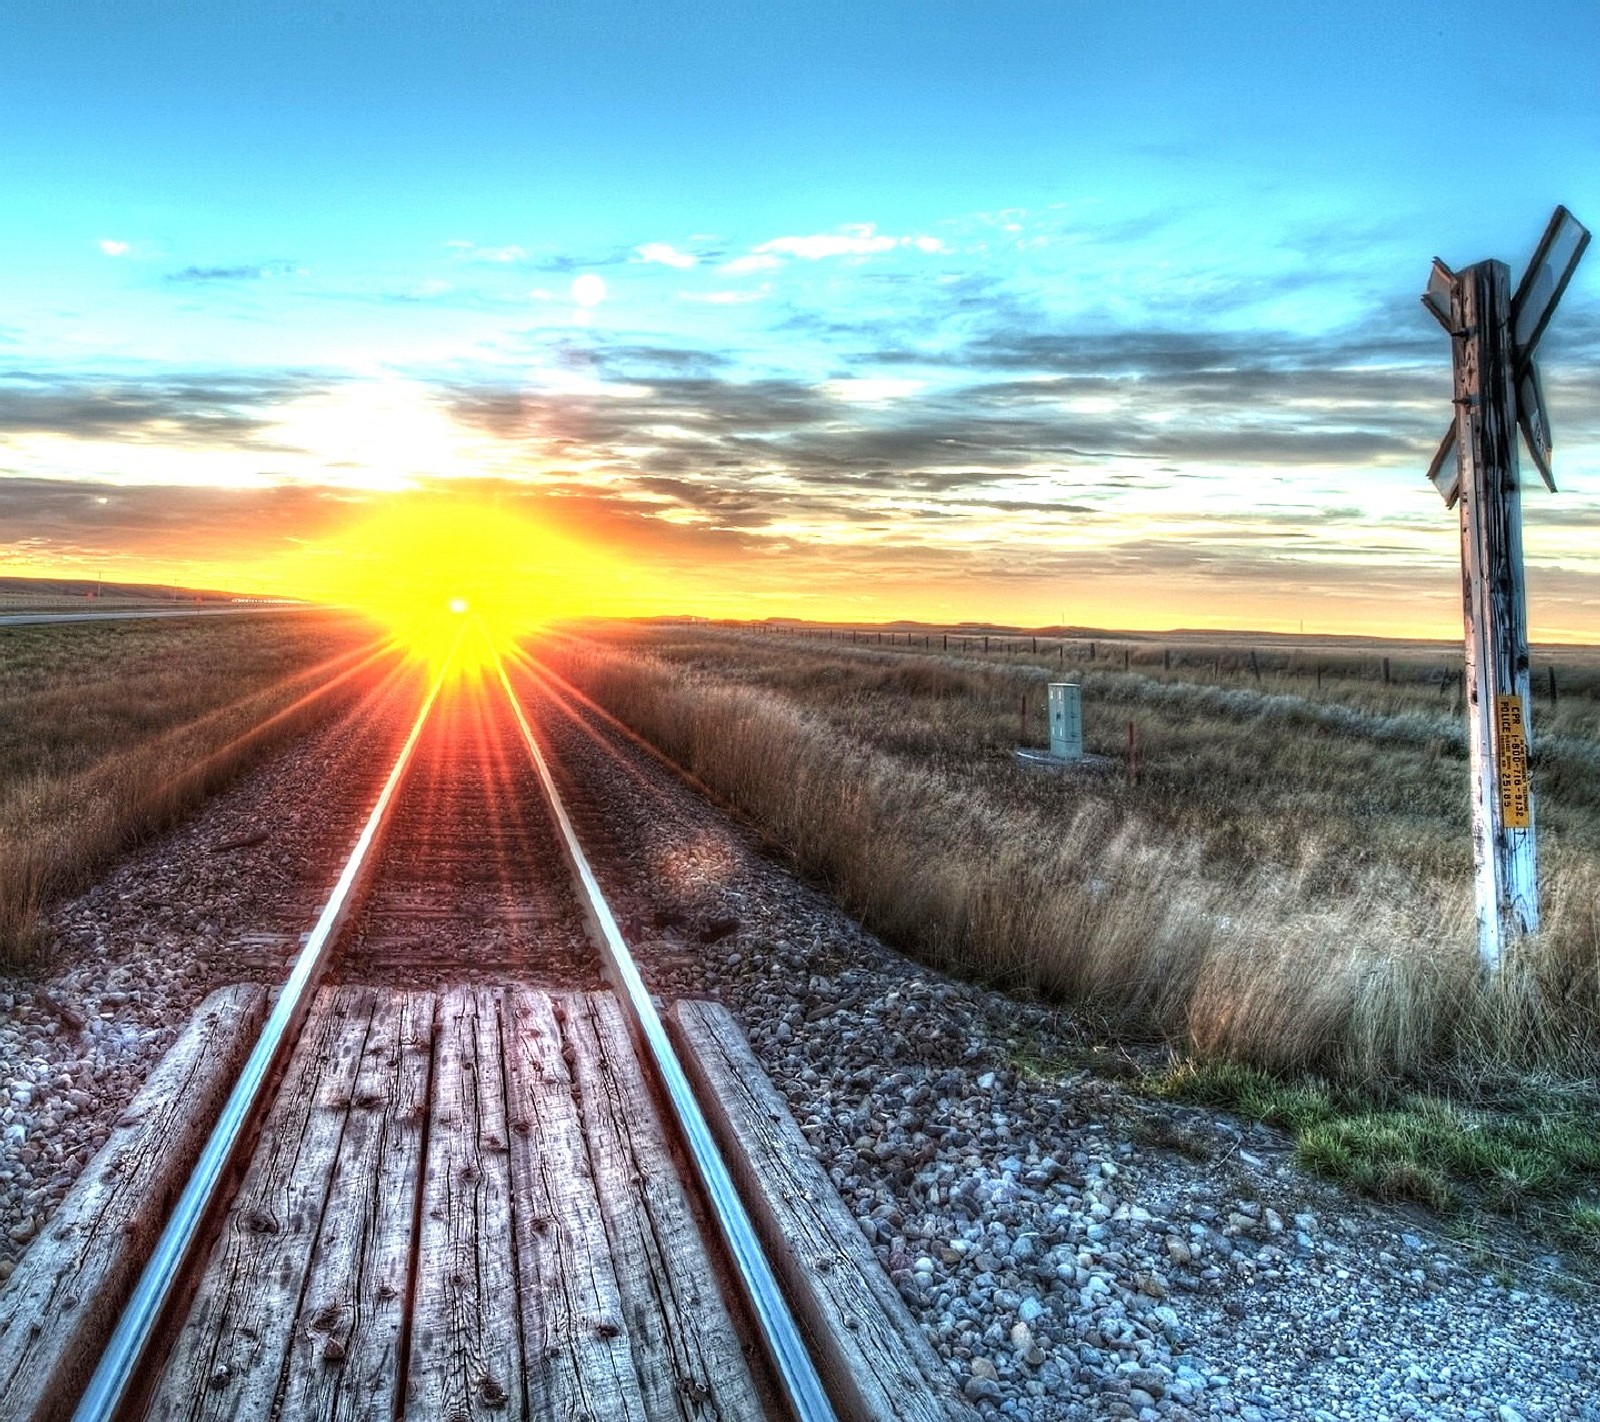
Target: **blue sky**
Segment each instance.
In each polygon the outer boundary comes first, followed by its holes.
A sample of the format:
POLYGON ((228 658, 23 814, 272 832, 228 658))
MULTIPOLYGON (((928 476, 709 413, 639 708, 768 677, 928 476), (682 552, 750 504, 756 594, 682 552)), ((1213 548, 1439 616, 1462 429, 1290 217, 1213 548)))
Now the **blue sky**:
MULTIPOLYGON (((0 569, 91 568, 260 583, 284 550, 326 539, 388 497, 491 497, 620 552, 637 573, 618 607, 1161 626, 1205 624, 1451 632, 1458 608, 1453 522, 1421 476, 1449 414, 1448 344, 1416 302, 1432 258, 1525 260, 1556 201, 1600 224, 1600 6, 943 4, 852 6, 45 4, 26 0, 0 18, 0 191, 0 569)), ((1600 572, 1587 536, 1600 522, 1600 257, 1590 257, 1543 346, 1562 493, 1526 499, 1535 635, 1600 638, 1600 572)))

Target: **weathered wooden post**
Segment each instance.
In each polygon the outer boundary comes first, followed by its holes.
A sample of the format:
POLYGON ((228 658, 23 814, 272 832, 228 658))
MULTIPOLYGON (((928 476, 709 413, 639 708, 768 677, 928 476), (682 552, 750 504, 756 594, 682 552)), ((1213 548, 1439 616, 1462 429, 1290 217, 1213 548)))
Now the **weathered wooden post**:
POLYGON ((1469 729, 1479 954, 1487 972, 1498 972, 1508 945, 1539 928, 1539 910, 1533 802, 1530 778, 1530 671, 1521 530, 1520 485, 1515 430, 1520 426, 1531 457, 1552 492, 1550 425, 1532 355, 1590 237, 1564 207, 1558 207, 1513 297, 1507 264, 1489 259, 1455 273, 1436 259, 1423 303, 1452 337, 1455 418, 1427 473, 1449 506, 1460 507, 1465 645, 1464 678, 1469 729))

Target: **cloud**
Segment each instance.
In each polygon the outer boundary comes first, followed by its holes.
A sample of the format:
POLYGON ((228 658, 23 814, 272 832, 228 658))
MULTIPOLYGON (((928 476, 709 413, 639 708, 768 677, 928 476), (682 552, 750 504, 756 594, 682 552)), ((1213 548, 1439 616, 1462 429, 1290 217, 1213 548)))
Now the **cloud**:
POLYGON ((278 277, 305 274, 296 264, 286 261, 271 261, 266 263, 223 266, 189 266, 177 272, 169 273, 164 280, 177 284, 228 283, 272 279, 278 277))
POLYGON ((256 438, 271 422, 269 410, 273 404, 327 389, 327 382, 293 372, 252 376, 174 373, 154 378, 63 378, 14 372, 0 376, 0 435, 50 435, 89 440, 133 440, 213 446, 256 445, 256 438))
POLYGON ((756 245, 749 253, 726 264, 724 269, 731 272, 744 272, 769 269, 779 264, 779 258, 790 257, 810 261, 839 257, 861 257, 888 252, 900 248, 909 248, 927 253, 940 253, 948 250, 940 239, 930 236, 894 236, 878 233, 874 224, 850 224, 830 233, 778 237, 756 245))
POLYGON ((855 377, 835 379, 823 382, 821 388, 829 395, 844 402, 876 404, 903 398, 917 393, 923 386, 924 382, 914 379, 855 377))
POLYGON ((9 477, 0 480, 0 546, 25 551, 35 557, 102 558, 141 554, 205 561, 254 556, 304 539, 322 537, 346 521, 362 500, 339 490, 293 485, 262 489, 223 489, 174 485, 123 486, 101 482, 9 477), (248 530, 249 549, 241 548, 241 534, 248 530))
POLYGON ((722 266, 724 271, 735 274, 775 270, 783 265, 778 257, 768 254, 748 254, 729 261, 722 266))
POLYGON ((128 242, 116 239, 106 238, 100 240, 98 244, 99 250, 108 257, 120 257, 128 254, 131 249, 128 242))
POLYGON ((665 243, 655 242, 639 246, 636 250, 640 261, 647 263, 656 263, 679 269, 691 268, 698 264, 698 257, 693 254, 682 252, 665 243))

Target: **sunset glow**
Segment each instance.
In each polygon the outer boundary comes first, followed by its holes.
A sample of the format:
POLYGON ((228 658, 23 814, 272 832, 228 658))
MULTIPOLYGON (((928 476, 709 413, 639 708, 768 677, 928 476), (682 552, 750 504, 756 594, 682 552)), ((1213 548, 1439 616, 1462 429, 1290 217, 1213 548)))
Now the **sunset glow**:
POLYGON ((397 496, 364 521, 294 555, 276 570, 297 596, 359 609, 381 622, 404 646, 438 664, 460 643, 455 665, 467 670, 554 619, 591 614, 615 560, 605 551, 579 543, 488 501, 397 496))
MULTIPOLYGON (((321 30, 309 70, 304 25, 273 7, 29 7, 8 26, 6 309, 0 323, 0 574, 148 581, 359 603, 414 634, 462 597, 491 630, 581 613, 1460 635, 1460 529, 1424 476, 1451 413, 1451 344, 1418 302, 1435 254, 1457 268, 1493 256, 1519 274, 1557 201, 1600 229, 1594 54, 1600 9, 1564 0, 1547 23, 1511 26, 1480 0, 1452 13, 1462 45, 1441 103, 1437 17, 1413 7, 1355 5, 1316 25, 1284 6, 1005 7, 822 6, 660 16, 597 0, 580 25, 545 7, 435 19, 348 8, 321 30), (1472 182, 1451 162, 1464 112, 1475 116, 1472 182), (1533 105, 1504 75, 1540 76, 1533 105)), ((1534 482, 1524 503, 1531 631, 1536 640, 1600 640, 1600 246, 1581 264, 1539 349, 1559 495, 1534 482)))

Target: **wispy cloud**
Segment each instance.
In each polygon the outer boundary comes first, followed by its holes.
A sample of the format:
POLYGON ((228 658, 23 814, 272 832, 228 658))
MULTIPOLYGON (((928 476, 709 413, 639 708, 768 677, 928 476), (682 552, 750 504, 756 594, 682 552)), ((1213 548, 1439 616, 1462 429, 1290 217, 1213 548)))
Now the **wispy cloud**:
POLYGON ((98 245, 100 252, 109 257, 119 257, 127 255, 131 249, 130 244, 124 240, 105 238, 99 241, 98 245))
MULTIPOLYGON (((424 319, 442 338, 373 361, 395 377, 382 401, 361 393, 380 376, 130 374, 0 377, 0 474, 68 477, 177 487, 198 476, 369 490, 492 475, 543 516, 630 549, 685 561, 783 553, 785 562, 837 555, 882 577, 942 576, 1024 581, 1094 570, 1113 580, 1262 584, 1296 577, 1338 590, 1365 585, 1347 570, 1451 563, 1450 531, 1421 475, 1449 412, 1449 350, 1407 290, 1375 284, 1339 232, 1296 231, 1242 259, 1227 251, 1193 262, 1193 212, 1091 224, 1071 213, 1014 210, 939 224, 936 236, 867 224, 782 236, 708 234, 589 250, 454 241, 427 266, 345 293, 323 280, 295 284, 296 301, 431 302, 424 319), (587 327, 572 321, 573 279, 606 298, 587 327)), ((1557 426, 1562 498, 1529 514, 1531 559, 1584 558, 1600 505, 1569 472, 1599 474, 1600 408, 1590 357, 1600 350, 1600 310, 1577 294, 1548 341, 1547 390, 1557 426)), ((287 262, 188 267, 166 279, 183 284, 250 282, 292 270, 287 262)))
POLYGON ((635 249, 640 261, 647 263, 655 263, 678 269, 687 269, 696 266, 699 260, 696 255, 678 250, 667 243, 654 242, 641 245, 635 249))
POLYGON ((228 489, 152 484, 128 487, 117 483, 14 477, 0 480, 0 524, 10 551, 72 560, 126 557, 130 551, 169 557, 178 549, 187 558, 223 561, 238 557, 239 528, 248 527, 258 537, 257 554, 328 534, 347 519, 359 500, 342 490, 292 485, 261 489, 228 489))
POLYGON ((829 233, 777 237, 755 245, 748 253, 725 264, 724 269, 736 273, 771 269, 781 264, 781 258, 794 258, 809 261, 843 257, 863 257, 907 248, 926 253, 937 253, 947 250, 943 241, 933 236, 894 236, 877 232, 875 224, 849 224, 829 233))
POLYGON ((300 374, 175 373, 154 377, 57 377, 13 371, 0 377, 0 436, 45 435, 94 440, 140 440, 208 446, 251 444, 269 423, 271 406, 326 389, 326 381, 300 374))
POLYGON ((280 260, 260 263, 208 266, 191 265, 167 275, 166 280, 174 284, 234 283, 303 275, 305 270, 293 262, 280 260))
POLYGON ((754 253, 735 258, 724 264, 723 270, 729 273, 736 274, 776 270, 784 264, 777 256, 764 253, 754 253))

